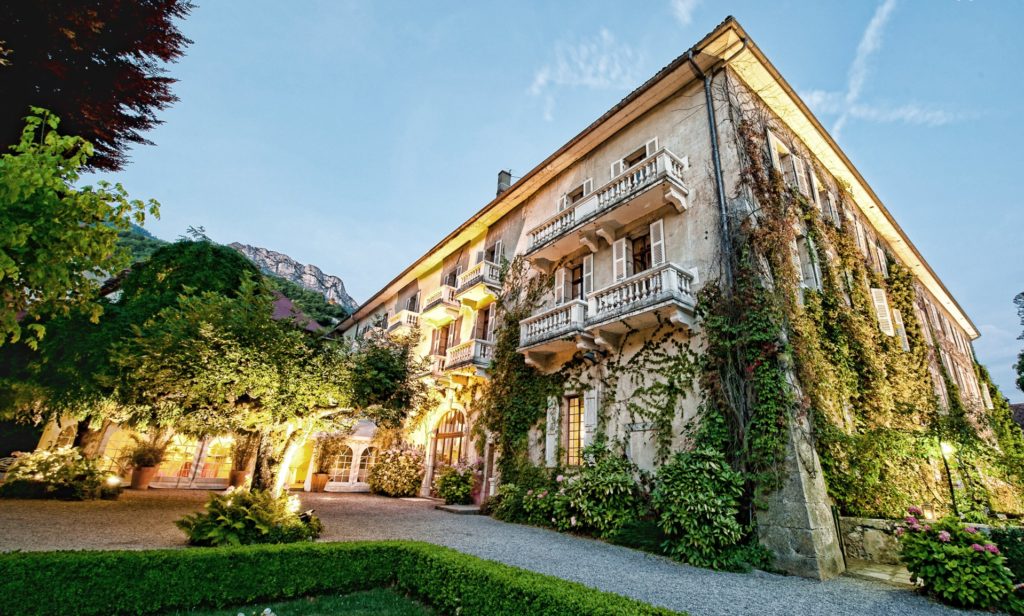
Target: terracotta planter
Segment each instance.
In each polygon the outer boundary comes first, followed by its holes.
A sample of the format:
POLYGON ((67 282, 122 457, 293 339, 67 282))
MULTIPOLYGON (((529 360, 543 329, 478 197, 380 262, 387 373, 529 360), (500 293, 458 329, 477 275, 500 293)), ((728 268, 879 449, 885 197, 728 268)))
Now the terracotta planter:
POLYGON ((311 492, 323 492, 329 477, 328 473, 314 473, 312 477, 311 486, 311 492))
POLYGON ((154 466, 149 466, 147 467, 137 467, 133 469, 132 474, 130 487, 133 489, 143 490, 148 489, 151 482, 155 477, 158 471, 158 467, 154 466))
POLYGON ((249 472, 242 470, 231 470, 229 474, 229 487, 240 487, 245 484, 249 477, 249 472))

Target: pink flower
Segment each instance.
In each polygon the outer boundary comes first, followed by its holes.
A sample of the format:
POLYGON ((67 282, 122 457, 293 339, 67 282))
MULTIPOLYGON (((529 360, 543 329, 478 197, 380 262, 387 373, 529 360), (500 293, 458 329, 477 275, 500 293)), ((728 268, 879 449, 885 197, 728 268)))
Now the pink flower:
POLYGON ((564 481, 564 476, 560 474, 556 476, 556 482, 560 483, 564 481))
POLYGON ((931 526, 927 524, 926 523, 923 527, 924 531, 926 531, 926 532, 931 530, 931 526))
POLYGON ((922 515, 922 511, 919 507, 915 506, 910 506, 907 510, 909 514, 916 516, 918 516, 922 515))
POLYGON ((974 534, 978 532, 976 528, 971 526, 967 526, 964 530, 968 533, 974 534))
POLYGON ((977 552, 981 552, 986 550, 986 548, 979 544, 975 543, 970 546, 973 550, 977 552))
POLYGON ((918 524, 918 521, 915 516, 909 515, 905 517, 905 520, 908 525, 913 525, 911 526, 918 524))
POLYGON ((570 521, 570 522, 572 526, 576 526, 577 524, 577 520, 576 516, 571 516, 570 521))
POLYGON ((947 531, 941 531, 938 535, 938 539, 942 542, 947 543, 951 540, 951 536, 949 532, 947 531))
POLYGON ((989 552, 993 554, 997 554, 998 555, 1000 553, 998 547, 994 544, 985 544, 985 549, 989 552))
POLYGON ((902 527, 897 527, 895 530, 895 535, 898 537, 902 536, 906 530, 902 527))

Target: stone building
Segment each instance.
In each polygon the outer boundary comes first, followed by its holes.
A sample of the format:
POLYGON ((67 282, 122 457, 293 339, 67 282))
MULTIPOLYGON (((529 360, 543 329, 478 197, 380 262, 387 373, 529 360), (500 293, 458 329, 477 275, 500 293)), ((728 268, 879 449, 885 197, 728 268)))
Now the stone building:
MULTIPOLYGON (((436 385, 441 403, 426 417, 418 417, 408 439, 427 450, 426 492, 434 467, 461 459, 482 464, 486 494, 496 482, 493 445, 472 443, 472 386, 486 380, 493 352, 502 266, 521 255, 535 277, 550 277, 550 288, 532 314, 520 322, 520 353, 541 372, 560 371, 571 361, 576 372, 564 397, 550 401, 547 418, 530 439, 533 461, 549 466, 578 464, 580 451, 600 432, 625 445, 626 454, 643 469, 655 468, 666 452, 688 446, 683 427, 698 414, 701 393, 674 398, 671 416, 659 422, 638 403, 658 372, 609 380, 609 372, 622 371, 654 342, 665 357, 699 356, 705 342, 696 309, 698 293, 706 284, 728 285, 730 244, 746 218, 758 219, 761 205, 751 189, 746 127, 756 126, 757 155, 830 226, 851 234, 871 277, 887 278, 895 264, 912 273, 915 298, 912 316, 893 308, 885 289, 861 280, 874 308, 871 318, 881 334, 908 348, 907 322, 915 318, 931 349, 927 388, 947 407, 944 372, 972 412, 992 406, 989 393, 976 376, 971 344, 979 332, 850 160, 734 18, 728 19, 516 182, 502 175, 497 196, 394 278, 339 326, 345 336, 359 336, 377 326, 394 332, 419 328, 419 352, 431 362, 426 378, 436 385)), ((807 438, 807 420, 791 419, 785 481, 758 519, 761 540, 775 551, 782 569, 824 579, 840 573, 843 565, 820 463, 807 438)), ((822 272, 806 228, 795 229, 790 251, 800 290, 820 288, 822 272)), ((797 374, 789 379, 799 389, 797 374)))

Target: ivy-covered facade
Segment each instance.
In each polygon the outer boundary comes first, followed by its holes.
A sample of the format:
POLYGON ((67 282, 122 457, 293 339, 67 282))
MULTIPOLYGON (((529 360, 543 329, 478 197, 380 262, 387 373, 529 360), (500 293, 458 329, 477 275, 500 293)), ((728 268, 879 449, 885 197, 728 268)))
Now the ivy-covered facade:
POLYGON ((365 303, 340 328, 355 337, 374 327, 420 332, 425 378, 435 385, 438 404, 411 418, 405 438, 427 451, 426 492, 434 469, 461 460, 479 464, 484 480, 480 498, 536 469, 577 467, 586 447, 599 442, 643 471, 654 471, 675 452, 705 445, 721 451, 744 480, 742 519, 775 554, 777 567, 823 579, 842 571, 834 514, 895 517, 908 505, 925 503, 940 515, 953 507, 973 518, 1024 513, 1024 439, 1009 427, 1009 407, 972 356, 976 328, 845 155, 735 20, 729 19, 518 181, 499 185, 498 196, 365 303))

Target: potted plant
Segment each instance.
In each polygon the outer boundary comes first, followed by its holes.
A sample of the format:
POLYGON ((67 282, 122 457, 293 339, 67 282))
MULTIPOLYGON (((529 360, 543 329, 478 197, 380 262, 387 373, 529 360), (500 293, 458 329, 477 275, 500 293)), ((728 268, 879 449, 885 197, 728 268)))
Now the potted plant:
POLYGON ((130 487, 138 490, 148 489, 149 485, 158 472, 159 466, 164 459, 167 443, 161 440, 158 435, 144 440, 134 437, 136 444, 127 454, 126 459, 127 463, 133 468, 130 487))
POLYGON ((323 492, 329 477, 330 471, 338 455, 341 451, 342 441, 340 437, 332 435, 324 435, 318 439, 318 453, 316 461, 315 471, 312 478, 311 487, 311 491, 316 492, 323 492))
POLYGON ((259 434, 250 432, 235 432, 232 450, 232 468, 229 474, 229 486, 234 487, 241 487, 247 482, 250 473, 249 469, 256 455, 259 443, 259 434))

